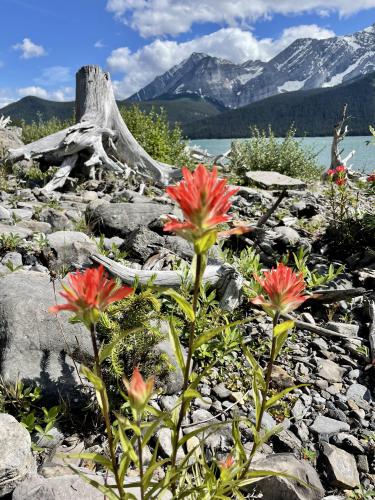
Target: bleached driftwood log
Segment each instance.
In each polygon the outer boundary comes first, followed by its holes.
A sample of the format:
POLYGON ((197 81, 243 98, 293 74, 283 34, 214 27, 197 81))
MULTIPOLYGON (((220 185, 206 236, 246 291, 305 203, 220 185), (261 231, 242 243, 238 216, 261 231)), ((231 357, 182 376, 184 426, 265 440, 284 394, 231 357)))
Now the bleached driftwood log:
POLYGON ((32 159, 55 166, 62 166, 53 178, 44 189, 47 193, 63 186, 73 169, 87 170, 93 179, 96 170, 108 169, 126 176, 133 172, 143 178, 150 179, 159 184, 164 185, 168 183, 170 179, 178 177, 179 171, 168 165, 155 160, 140 146, 127 127, 122 118, 115 99, 109 73, 103 72, 99 66, 84 66, 76 74, 76 124, 63 130, 17 149, 9 150, 9 161, 14 162, 24 159, 32 159))
POLYGON ((5 118, 2 114, 0 117, 0 129, 6 129, 9 124, 10 126, 11 120, 10 116, 6 117, 5 118))
POLYGON ((345 104, 343 110, 341 118, 339 122, 334 126, 333 135, 333 139, 331 149, 331 164, 330 168, 334 170, 337 166, 344 165, 346 168, 348 162, 353 156, 355 153, 355 151, 350 152, 345 158, 340 157, 343 151, 344 150, 340 150, 340 144, 346 136, 349 130, 347 122, 349 118, 347 115, 347 104, 345 104))
MULTIPOLYGON (((102 255, 94 255, 90 258, 95 262, 103 265, 109 273, 119 278, 127 285, 132 285, 137 277, 141 286, 148 283, 151 278, 155 278, 153 282, 154 286, 165 288, 180 288, 183 278, 183 274, 178 271, 160 271, 138 270, 129 268, 118 263, 102 255)), ((217 290, 220 306, 225 310, 233 310, 238 306, 240 295, 244 280, 240 274, 231 266, 227 264, 221 265, 208 265, 203 276, 203 282, 208 283, 217 290)))

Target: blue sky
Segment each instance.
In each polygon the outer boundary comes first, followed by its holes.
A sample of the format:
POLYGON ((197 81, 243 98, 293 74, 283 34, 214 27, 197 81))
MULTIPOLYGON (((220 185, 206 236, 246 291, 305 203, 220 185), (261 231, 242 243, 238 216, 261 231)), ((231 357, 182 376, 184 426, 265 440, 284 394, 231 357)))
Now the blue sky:
POLYGON ((239 63, 249 59, 268 60, 297 38, 303 37, 324 38, 336 35, 347 35, 375 23, 375 0, 229 0, 1 0, 0 71, 0 107, 29 94, 53 100, 74 100, 74 73, 84 64, 98 64, 110 71, 118 97, 126 97, 194 52, 201 51, 239 63))

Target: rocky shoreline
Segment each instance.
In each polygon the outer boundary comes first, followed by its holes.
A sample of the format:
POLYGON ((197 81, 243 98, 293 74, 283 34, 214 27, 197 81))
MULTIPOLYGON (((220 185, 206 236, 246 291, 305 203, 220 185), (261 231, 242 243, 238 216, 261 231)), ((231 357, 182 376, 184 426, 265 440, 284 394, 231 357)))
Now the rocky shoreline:
MULTIPOLYGON (((223 245, 235 253, 249 246, 255 247, 263 267, 271 267, 281 257, 302 247, 309 255, 308 266, 322 275, 328 272, 330 263, 347 267, 321 290, 345 290, 339 300, 312 300, 295 315, 300 322, 272 375, 273 388, 280 390, 295 384, 306 384, 291 395, 277 413, 266 415, 269 427, 281 422, 284 429, 264 445, 253 467, 261 469, 283 470, 316 486, 308 490, 298 483, 272 476, 257 484, 258 491, 266 499, 304 500, 314 499, 367 498, 362 491, 375 490, 375 465, 374 368, 369 337, 375 322, 371 307, 375 298, 375 250, 357 245, 357 253, 338 259, 332 256, 332 243, 323 238, 329 220, 327 202, 320 183, 310 187, 294 185, 262 227, 242 236, 231 236, 223 245)), ((72 406, 79 401, 82 385, 75 368, 82 358, 90 358, 92 353, 87 332, 80 325, 63 321, 48 313, 48 307, 55 303, 60 280, 67 272, 92 265, 94 255, 102 254, 136 271, 159 271, 175 269, 182 261, 190 264, 193 253, 189 244, 181 238, 164 234, 162 220, 167 214, 179 215, 162 190, 154 186, 130 185, 123 181, 88 181, 73 190, 46 196, 39 187, 25 187, 14 175, 6 178, 6 189, 0 189, 0 375, 6 383, 15 384, 19 378, 27 384, 37 384, 48 398, 62 397, 72 406)), ((31 438, 40 451, 32 453, 30 434, 7 413, 0 415, 0 498, 26 499, 99 498, 104 496, 72 474, 60 454, 105 451, 105 444, 95 429, 85 434, 56 424, 50 431, 52 438, 46 439, 35 431, 31 438)), ((238 358, 231 373, 215 368, 199 387, 203 399, 196 399, 184 425, 190 429, 243 415, 251 418, 253 410, 241 353, 235 353, 238 358)), ((252 227, 274 205, 282 187, 275 182, 266 188, 242 186, 234 199, 232 210, 235 219, 252 227)), ((249 307, 247 297, 242 294, 238 307, 246 308, 253 319, 241 332, 246 342, 261 354, 261 344, 270 335, 271 323, 262 311, 249 307)), ((152 405, 169 412, 181 391, 181 375, 176 367, 164 382, 164 391, 153 398, 152 405)), ((229 424, 208 436, 208 455, 223 459, 232 450, 232 436, 229 424)), ((160 455, 168 457, 170 453, 170 436, 165 428, 157 433, 160 455)), ((252 434, 243 427, 244 449, 250 454, 252 434)), ((216 248, 211 263, 223 264, 223 252, 216 248)), ((166 343, 159 348, 173 361, 172 349, 166 343)), ((78 467, 88 467, 83 461, 76 459, 70 463, 78 467)), ((152 445, 145 455, 152 456, 152 445)))

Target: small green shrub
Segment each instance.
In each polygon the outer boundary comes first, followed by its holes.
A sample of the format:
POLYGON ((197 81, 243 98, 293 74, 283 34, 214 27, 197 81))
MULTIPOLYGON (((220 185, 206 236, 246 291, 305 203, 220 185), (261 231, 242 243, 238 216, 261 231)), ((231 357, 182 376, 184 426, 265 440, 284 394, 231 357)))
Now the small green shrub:
POLYGON ((187 142, 183 138, 181 129, 177 124, 172 128, 170 127, 165 110, 162 107, 158 113, 154 108, 150 113, 140 110, 136 105, 129 108, 124 107, 120 109, 123 118, 129 130, 150 156, 156 160, 181 167, 192 163, 186 150, 187 142))
POLYGON ((276 138, 270 125, 268 131, 260 130, 255 126, 251 128, 251 136, 249 140, 243 141, 235 141, 232 143, 231 158, 231 170, 239 181, 245 182, 245 175, 246 171, 259 170, 274 171, 286 175, 303 179, 312 180, 320 177, 322 170, 316 163, 316 153, 310 149, 302 146, 301 141, 295 139, 295 130, 292 126, 287 133, 284 139, 280 140, 276 138))
POLYGON ((36 141, 46 136, 50 135, 70 126, 74 124, 74 119, 66 120, 64 121, 54 117, 49 120, 44 121, 39 114, 37 120, 29 124, 22 122, 22 139, 26 145, 27 144, 36 141))
POLYGON ((140 365, 145 372, 162 374, 166 367, 163 359, 157 359, 157 355, 153 352, 153 348, 163 339, 163 335, 155 328, 151 326, 150 321, 158 317, 160 306, 158 299, 151 290, 144 290, 137 294, 132 295, 108 307, 107 312, 101 316, 98 326, 98 333, 106 337, 114 346, 111 352, 109 369, 111 373, 117 377, 125 375, 129 377, 136 366, 140 365), (138 326, 143 329, 134 331, 138 326))

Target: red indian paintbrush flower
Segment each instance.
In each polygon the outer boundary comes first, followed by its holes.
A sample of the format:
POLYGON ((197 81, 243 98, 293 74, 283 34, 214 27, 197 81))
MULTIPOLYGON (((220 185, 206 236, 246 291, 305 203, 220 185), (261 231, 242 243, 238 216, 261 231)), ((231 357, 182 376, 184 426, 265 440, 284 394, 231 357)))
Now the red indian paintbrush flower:
POLYGON ((132 377, 130 383, 124 376, 123 381, 129 396, 130 402, 133 408, 137 410, 143 409, 146 404, 150 398, 153 391, 154 385, 154 378, 152 377, 148 378, 146 382, 144 380, 137 367, 133 371, 132 377))
POLYGON ((229 189, 226 179, 219 179, 216 166, 211 172, 206 169, 204 165, 200 164, 192 174, 185 166, 182 170, 183 180, 176 185, 167 187, 166 191, 170 197, 178 203, 184 215, 185 219, 183 222, 171 217, 169 222, 164 226, 164 230, 176 232, 187 239, 194 240, 215 229, 218 224, 230 221, 230 217, 227 213, 231 206, 230 197, 238 192, 238 188, 233 189, 229 189))
POLYGON ((235 463, 235 461, 232 455, 230 454, 228 455, 227 455, 226 459, 219 462, 218 463, 219 467, 222 469, 228 469, 232 468, 235 463))
POLYGON ((274 312, 287 313, 299 307, 309 296, 304 295, 305 285, 302 274, 297 274, 290 268, 279 262, 277 268, 264 273, 264 279, 256 277, 257 280, 261 285, 267 296, 261 295, 252 300, 253 304, 261 305, 265 311, 271 314, 274 312))
POLYGON ((99 266, 98 268, 88 269, 83 272, 78 272, 68 275, 68 285, 63 284, 64 291, 60 292, 61 296, 66 299, 66 303, 53 306, 49 308, 50 312, 55 313, 65 310, 74 312, 77 318, 87 324, 91 324, 96 322, 100 313, 104 311, 109 304, 122 299, 133 293, 133 289, 125 286, 119 287, 113 279, 108 278, 103 266, 99 266))

